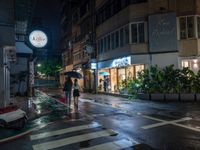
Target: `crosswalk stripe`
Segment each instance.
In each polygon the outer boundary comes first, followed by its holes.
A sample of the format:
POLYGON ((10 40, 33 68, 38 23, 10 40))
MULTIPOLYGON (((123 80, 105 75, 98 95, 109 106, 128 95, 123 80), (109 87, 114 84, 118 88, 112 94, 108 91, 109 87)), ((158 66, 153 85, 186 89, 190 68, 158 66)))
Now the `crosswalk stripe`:
POLYGON ((60 147, 71 144, 80 142, 89 140, 97 138, 104 137, 108 136, 115 135, 118 133, 112 130, 108 129, 109 130, 106 130, 90 133, 85 134, 71 137, 58 140, 47 142, 39 144, 33 145, 33 150, 46 150, 60 147))
POLYGON ((102 144, 101 144, 87 148, 81 149, 79 150, 118 150, 128 148, 137 144, 139 144, 139 143, 124 139, 116 141, 113 142, 110 142, 102 144))
POLYGON ((64 134, 77 131, 88 129, 96 128, 102 126, 96 122, 92 122, 91 124, 84 125, 72 127, 64 129, 54 131, 41 133, 39 134, 31 135, 30 138, 32 140, 36 140, 48 137, 56 136, 57 135, 64 134))

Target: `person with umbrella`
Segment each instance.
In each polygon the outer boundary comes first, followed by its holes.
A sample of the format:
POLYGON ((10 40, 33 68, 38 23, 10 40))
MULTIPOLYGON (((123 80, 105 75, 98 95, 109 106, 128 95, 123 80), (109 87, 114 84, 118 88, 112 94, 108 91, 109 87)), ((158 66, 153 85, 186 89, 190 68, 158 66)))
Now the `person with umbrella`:
POLYGON ((65 92, 66 99, 65 100, 67 101, 65 101, 68 105, 70 109, 71 103, 71 95, 73 83, 70 77, 67 77, 65 82, 64 85, 63 91, 65 92))
POLYGON ((77 113, 78 109, 78 99, 80 95, 79 90, 80 92, 80 87, 78 83, 78 81, 76 78, 74 81, 73 87, 74 91, 73 89, 74 104, 74 109, 77 113))

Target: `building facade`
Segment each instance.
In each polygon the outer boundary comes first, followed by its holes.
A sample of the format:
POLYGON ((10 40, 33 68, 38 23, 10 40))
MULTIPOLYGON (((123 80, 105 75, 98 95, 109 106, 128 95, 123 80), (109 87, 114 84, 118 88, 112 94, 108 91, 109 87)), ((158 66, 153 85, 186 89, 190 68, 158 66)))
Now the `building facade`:
POLYGON ((90 45, 91 44, 95 42, 94 38, 95 34, 94 20, 95 14, 95 1, 93 0, 85 0, 80 2, 75 0, 70 2, 68 1, 62 1, 62 19, 61 23, 63 28, 63 33, 61 43, 63 65, 63 69, 60 74, 60 77, 61 85, 63 85, 65 76, 64 72, 73 70, 78 72, 82 74, 84 79, 80 79, 79 82, 80 86, 86 90, 90 90, 93 88, 94 84, 94 78, 92 70, 90 68, 90 61, 94 56, 95 58, 95 51, 91 50, 92 49, 88 50, 88 41, 90 45))
POLYGON ((173 64, 175 68, 188 67, 196 72, 199 68, 199 33, 200 29, 199 9, 198 5, 200 4, 199 0, 190 0, 192 1, 184 0, 138 0, 96 0, 96 22, 97 24, 96 31, 97 49, 98 53, 97 57, 98 63, 98 86, 101 91, 118 92, 123 81, 129 78, 137 78, 137 73, 150 65, 157 65, 160 67, 164 67, 168 65, 173 64), (102 81, 106 79, 108 88, 101 88, 104 86, 102 81))
POLYGON ((10 100, 10 61, 14 61, 15 57, 14 58, 16 52, 15 47, 15 41, 14 18, 14 1, 12 0, 3 0, 1 1, 0 2, 0 15, 1 13, 0 20, 0 108, 4 107, 9 104, 10 100))
MULTIPOLYGON (((200 8, 199 9, 200 2, 197 0, 141 0, 95 0, 95 4, 91 5, 91 0, 80 2, 73 0, 73 6, 67 5, 71 8, 71 12, 65 13, 62 21, 65 31, 62 39, 63 51, 63 72, 73 69, 83 73, 84 79, 82 82, 83 87, 86 87, 86 83, 95 83, 94 79, 97 80, 98 91, 115 92, 119 92, 121 84, 127 79, 132 78, 137 78, 137 73, 145 68, 147 68, 152 65, 157 65, 160 67, 164 67, 173 64, 177 68, 188 67, 194 71, 199 70, 199 54, 200 50, 199 46, 200 30, 200 20, 199 16, 200 8), (92 31, 93 38, 92 45, 95 52, 93 56, 85 51, 85 44, 87 40, 86 35, 92 31), (97 61, 97 72, 95 77, 91 74, 96 70, 91 70, 91 66, 86 69, 82 66, 89 66, 93 57, 96 63, 97 61), (94 78, 87 77, 87 70, 88 70, 91 77, 94 78), (90 24, 91 20, 95 24, 90 24)), ((63 6, 64 10, 70 10, 63 6)), ((90 88, 94 86, 90 84, 90 88)))

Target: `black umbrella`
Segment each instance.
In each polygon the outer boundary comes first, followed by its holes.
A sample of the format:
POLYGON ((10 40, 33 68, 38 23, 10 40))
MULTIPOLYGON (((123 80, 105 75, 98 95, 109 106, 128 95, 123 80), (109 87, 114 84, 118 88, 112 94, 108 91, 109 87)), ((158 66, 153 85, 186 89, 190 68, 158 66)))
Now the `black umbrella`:
POLYGON ((75 78, 79 78, 78 79, 82 78, 82 75, 79 73, 75 71, 70 71, 63 73, 69 77, 75 78))

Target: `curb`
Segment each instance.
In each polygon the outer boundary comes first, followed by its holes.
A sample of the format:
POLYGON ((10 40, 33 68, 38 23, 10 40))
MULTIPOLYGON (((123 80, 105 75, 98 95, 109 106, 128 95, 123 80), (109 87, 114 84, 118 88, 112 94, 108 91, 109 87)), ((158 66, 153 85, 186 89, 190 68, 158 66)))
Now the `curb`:
POLYGON ((53 124, 53 122, 49 122, 51 123, 48 123, 45 125, 38 127, 36 127, 27 131, 24 132, 16 135, 14 136, 8 137, 0 140, 0 144, 15 140, 29 134, 33 132, 34 131, 38 130, 47 126, 51 124, 53 124))
MULTIPOLYGON (((31 133, 34 131, 38 130, 47 126, 54 123, 55 122, 50 122, 45 125, 42 125, 38 127, 33 128, 23 132, 15 135, 13 136, 8 137, 1 139, 0 140, 0 144, 15 140, 31 133)), ((67 105, 54 98, 49 96, 45 93, 39 90, 36 90, 39 92, 45 95, 59 103, 67 107, 68 109, 69 107, 67 105)), ((40 115, 39 117, 37 117, 33 119, 32 119, 28 121, 32 121, 41 117, 40 115)), ((41 116, 43 116, 47 115, 45 114, 43 115, 41 116)))

